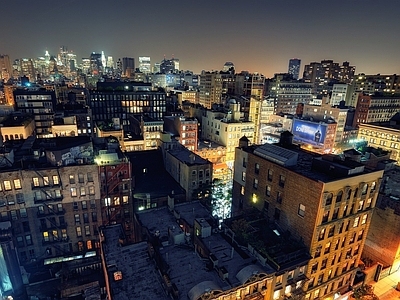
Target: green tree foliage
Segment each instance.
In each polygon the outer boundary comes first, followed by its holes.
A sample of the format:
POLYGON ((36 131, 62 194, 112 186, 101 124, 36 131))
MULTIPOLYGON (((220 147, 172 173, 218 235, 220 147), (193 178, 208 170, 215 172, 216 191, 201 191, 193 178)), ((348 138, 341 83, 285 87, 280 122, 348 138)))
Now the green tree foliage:
POLYGON ((362 285, 362 286, 358 288, 353 291, 353 297, 357 300, 379 300, 379 297, 374 294, 373 287, 370 285, 362 285))

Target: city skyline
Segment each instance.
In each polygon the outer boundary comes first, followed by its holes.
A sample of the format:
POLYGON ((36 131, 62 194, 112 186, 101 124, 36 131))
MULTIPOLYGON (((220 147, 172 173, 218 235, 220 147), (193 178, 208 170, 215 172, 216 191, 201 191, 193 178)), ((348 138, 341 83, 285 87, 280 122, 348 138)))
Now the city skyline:
POLYGON ((96 1, 96 5, 73 0, 54 3, 48 0, 43 1, 41 6, 21 0, 7 3, 0 25, 4 29, 0 33, 1 46, 0 53, 10 55, 11 59, 26 57, 33 58, 43 55, 46 50, 55 54, 59 46, 65 45, 78 55, 78 60, 95 52, 103 51, 114 58, 131 57, 150 56, 153 63, 173 56, 180 59, 182 69, 198 73, 202 70, 221 70, 226 61, 233 61, 237 72, 244 70, 261 73, 271 78, 274 73, 286 72, 289 58, 298 58, 302 59, 301 74, 306 63, 328 59, 340 62, 347 61, 356 66, 356 73, 377 74, 390 74, 399 73, 400 59, 397 54, 398 41, 393 38, 396 34, 396 13, 400 7, 400 3, 392 1, 338 1, 334 3, 317 1, 299 2, 290 0, 269 2, 249 1, 226 1, 212 2, 208 0, 189 4, 179 0, 172 6, 160 1, 137 3, 121 0, 114 1, 112 10, 106 1, 96 1))

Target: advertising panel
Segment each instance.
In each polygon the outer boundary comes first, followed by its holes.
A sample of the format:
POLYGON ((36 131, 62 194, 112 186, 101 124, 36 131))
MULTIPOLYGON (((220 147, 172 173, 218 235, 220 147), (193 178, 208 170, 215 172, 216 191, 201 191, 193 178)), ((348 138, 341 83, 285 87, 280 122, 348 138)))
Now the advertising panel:
POLYGON ((327 129, 327 124, 316 123, 308 121, 295 119, 293 122, 293 128, 292 132, 294 136, 295 141, 301 142, 312 145, 319 146, 323 146, 325 140, 327 129))

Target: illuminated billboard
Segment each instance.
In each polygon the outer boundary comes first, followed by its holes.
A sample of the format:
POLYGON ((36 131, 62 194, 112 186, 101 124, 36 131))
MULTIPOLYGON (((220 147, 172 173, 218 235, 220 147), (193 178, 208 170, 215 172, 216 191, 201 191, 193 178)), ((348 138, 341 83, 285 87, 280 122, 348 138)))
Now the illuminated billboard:
POLYGON ((294 136, 295 141, 301 142, 312 145, 319 146, 323 146, 325 141, 327 129, 327 124, 322 123, 318 123, 297 119, 293 119, 293 125, 292 132, 294 136))

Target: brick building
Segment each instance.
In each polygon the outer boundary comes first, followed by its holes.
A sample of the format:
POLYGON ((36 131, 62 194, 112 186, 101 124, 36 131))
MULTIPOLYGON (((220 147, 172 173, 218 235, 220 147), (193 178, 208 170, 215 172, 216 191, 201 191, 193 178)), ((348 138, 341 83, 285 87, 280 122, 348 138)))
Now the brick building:
POLYGON ((329 299, 344 297, 350 290, 355 276, 374 208, 383 171, 367 171, 361 163, 349 160, 342 160, 333 155, 317 156, 293 146, 290 140, 282 140, 282 144, 269 144, 249 147, 245 140, 241 140, 241 145, 236 149, 233 190, 233 215, 239 215, 247 210, 255 208, 264 213, 266 219, 278 225, 281 230, 303 241, 308 248, 311 256, 306 276, 310 279, 304 287, 307 299, 316 299, 322 297, 329 299))

